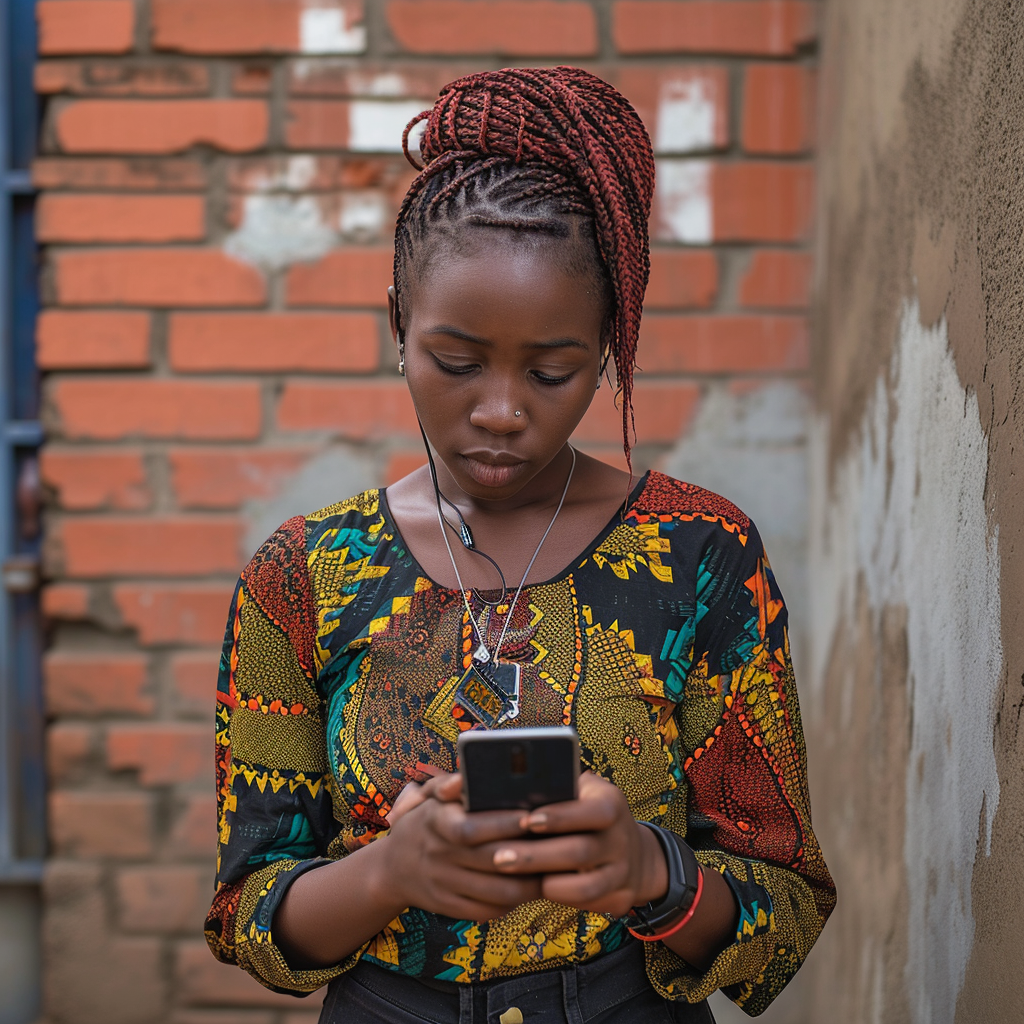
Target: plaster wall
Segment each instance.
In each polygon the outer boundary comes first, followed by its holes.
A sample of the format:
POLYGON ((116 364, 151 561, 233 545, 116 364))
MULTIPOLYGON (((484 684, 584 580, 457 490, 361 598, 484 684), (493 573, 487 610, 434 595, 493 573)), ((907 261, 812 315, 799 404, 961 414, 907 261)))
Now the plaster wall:
POLYGON ((822 67, 820 182, 813 364, 814 402, 810 435, 810 670, 804 692, 816 826, 839 889, 839 906, 802 976, 805 1019, 920 1024, 1022 1020, 1024 945, 1012 925, 1024 909, 1018 869, 1024 846, 1024 741, 1019 730, 1024 693, 1024 407, 1024 4, 1011 0, 830 0, 826 13, 822 67))

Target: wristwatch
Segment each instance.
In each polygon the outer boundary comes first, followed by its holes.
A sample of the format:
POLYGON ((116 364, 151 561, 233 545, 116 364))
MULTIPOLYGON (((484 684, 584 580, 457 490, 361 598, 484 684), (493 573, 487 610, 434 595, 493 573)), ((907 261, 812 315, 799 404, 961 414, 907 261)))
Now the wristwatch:
POLYGON ((668 889, 664 897, 656 903, 650 902, 640 907, 634 906, 627 916, 627 926, 638 937, 652 936, 663 931, 691 909, 697 896, 701 879, 700 867, 691 848, 683 839, 671 831, 651 823, 642 821, 637 823, 654 832, 663 850, 668 870, 668 889))

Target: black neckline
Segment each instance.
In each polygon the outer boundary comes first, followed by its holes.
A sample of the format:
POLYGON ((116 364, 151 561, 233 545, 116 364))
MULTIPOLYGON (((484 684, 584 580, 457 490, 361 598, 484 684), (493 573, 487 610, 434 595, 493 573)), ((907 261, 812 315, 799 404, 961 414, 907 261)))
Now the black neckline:
MULTIPOLYGON (((606 524, 590 542, 556 574, 546 580, 534 582, 527 581, 523 590, 547 586, 560 582, 573 572, 580 562, 592 554, 623 520, 625 516, 634 505, 650 475, 649 469, 639 479, 630 492, 625 502, 625 509, 620 505, 606 524)), ((424 569, 405 540, 390 510, 386 494, 387 487, 382 487, 378 492, 382 512, 395 538, 407 553, 418 575, 439 590, 454 594, 463 593, 456 587, 447 587, 434 580, 424 569)), ((488 589, 478 589, 478 593, 488 596, 501 594, 501 588, 488 589)))

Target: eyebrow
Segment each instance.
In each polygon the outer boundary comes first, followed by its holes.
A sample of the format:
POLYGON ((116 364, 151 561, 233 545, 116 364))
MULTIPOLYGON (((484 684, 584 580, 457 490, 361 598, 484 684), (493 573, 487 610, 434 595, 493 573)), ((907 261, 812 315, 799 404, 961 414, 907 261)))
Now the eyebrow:
MULTIPOLYGON (((493 343, 487 339, 479 337, 454 326, 441 324, 424 331, 428 335, 448 335, 468 342, 486 347, 493 347, 493 343)), ((545 350, 568 348, 574 348, 589 352, 591 348, 578 338, 567 337, 531 343, 526 347, 545 350)))

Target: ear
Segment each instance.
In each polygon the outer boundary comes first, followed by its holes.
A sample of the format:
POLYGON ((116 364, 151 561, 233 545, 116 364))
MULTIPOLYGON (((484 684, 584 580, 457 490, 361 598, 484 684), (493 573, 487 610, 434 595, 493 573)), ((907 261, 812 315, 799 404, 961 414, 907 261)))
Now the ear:
POLYGON ((397 314, 398 312, 396 288, 392 285, 387 289, 388 303, 389 324, 393 339, 396 344, 400 346, 401 342, 398 336, 397 314))

